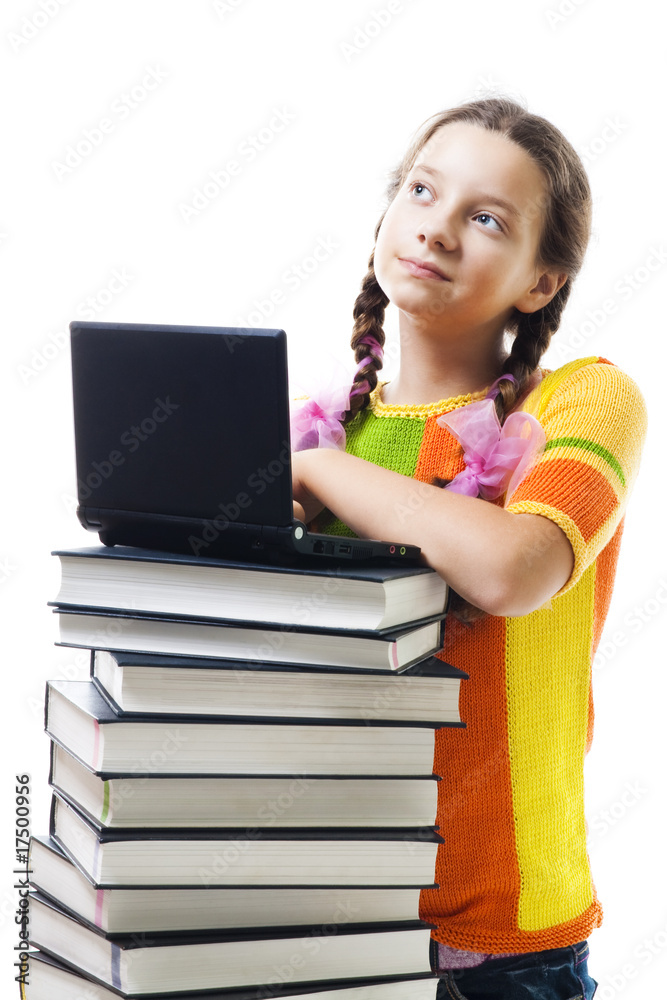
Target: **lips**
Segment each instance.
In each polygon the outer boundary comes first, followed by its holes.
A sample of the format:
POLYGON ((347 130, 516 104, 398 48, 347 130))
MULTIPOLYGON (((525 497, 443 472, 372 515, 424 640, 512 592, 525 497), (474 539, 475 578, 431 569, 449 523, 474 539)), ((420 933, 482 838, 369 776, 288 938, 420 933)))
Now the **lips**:
POLYGON ((417 277, 445 281, 450 280, 436 265, 418 258, 398 258, 399 262, 412 274, 417 277))

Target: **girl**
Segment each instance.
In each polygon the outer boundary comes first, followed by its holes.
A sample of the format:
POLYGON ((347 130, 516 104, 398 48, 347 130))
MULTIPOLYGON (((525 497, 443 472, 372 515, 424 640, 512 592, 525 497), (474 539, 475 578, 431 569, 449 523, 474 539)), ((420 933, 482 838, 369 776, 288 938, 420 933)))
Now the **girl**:
POLYGON ((387 207, 375 231, 376 242, 355 308, 353 342, 358 368, 345 413, 324 414, 315 404, 301 413, 308 429, 293 458, 296 515, 331 533, 398 539, 421 546, 424 560, 446 580, 456 595, 447 619, 442 658, 470 673, 460 700, 466 730, 438 730, 434 771, 440 775, 438 821, 445 842, 439 850, 436 877, 439 888, 422 892, 421 917, 434 924, 434 965, 441 977, 438 998, 592 998, 596 983, 588 976, 586 935, 601 923, 601 910, 590 875, 583 808, 583 761, 592 737, 591 665, 611 596, 626 503, 637 471, 646 422, 644 402, 633 381, 608 360, 591 356, 550 372, 539 367, 580 268, 589 236, 591 209, 588 181, 578 155, 555 127, 508 100, 492 99, 469 103, 427 120, 390 181, 387 207), (392 383, 381 383, 384 309, 390 301, 398 308, 401 369, 392 383), (336 415, 345 424, 345 450, 329 446, 336 441, 336 415), (514 336, 508 354, 504 335, 514 336))

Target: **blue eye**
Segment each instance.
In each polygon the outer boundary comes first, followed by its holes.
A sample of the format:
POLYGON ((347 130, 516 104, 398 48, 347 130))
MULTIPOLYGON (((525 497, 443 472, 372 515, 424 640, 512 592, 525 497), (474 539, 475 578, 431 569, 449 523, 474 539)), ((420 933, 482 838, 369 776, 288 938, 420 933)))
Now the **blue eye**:
POLYGON ((415 195, 419 200, 423 200, 422 194, 425 193, 431 195, 429 188, 425 184, 415 181, 411 183, 409 189, 409 193, 415 195))
MULTIPOLYGON (((488 213, 484 212, 478 214, 475 218, 479 220, 489 220, 496 228, 496 230, 502 232, 502 228, 498 222, 495 217, 488 213)), ((484 228, 494 228, 483 222, 484 228)))

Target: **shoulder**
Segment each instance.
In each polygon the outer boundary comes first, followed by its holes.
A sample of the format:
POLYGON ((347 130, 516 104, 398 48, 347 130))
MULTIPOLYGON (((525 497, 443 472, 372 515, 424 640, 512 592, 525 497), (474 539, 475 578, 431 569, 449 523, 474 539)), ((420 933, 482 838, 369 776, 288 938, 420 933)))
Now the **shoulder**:
POLYGON ((527 397, 522 408, 541 421, 548 420, 569 410, 572 416, 575 412, 581 416, 587 414, 597 422, 603 423, 608 420, 630 419, 633 424, 646 425, 646 406, 642 393, 634 380, 613 362, 598 355, 574 360, 555 370, 543 372, 543 377, 527 397))
MULTIPOLYGON (((547 462, 563 459, 611 469, 624 488, 635 479, 647 431, 647 414, 644 399, 634 380, 617 366, 601 357, 590 357, 573 361, 552 372, 547 372, 525 401, 524 409, 539 421, 545 433, 546 443, 542 461, 547 462)), ((568 468, 571 475, 571 463, 568 468)))

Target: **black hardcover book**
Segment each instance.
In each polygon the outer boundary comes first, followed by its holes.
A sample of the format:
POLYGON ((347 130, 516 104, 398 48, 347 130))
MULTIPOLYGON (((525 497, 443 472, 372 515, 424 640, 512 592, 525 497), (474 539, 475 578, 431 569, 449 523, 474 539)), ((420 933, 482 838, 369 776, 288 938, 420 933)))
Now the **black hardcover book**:
POLYGON ((435 729, 424 725, 339 720, 286 722, 280 719, 249 720, 211 716, 146 715, 118 716, 91 681, 47 681, 44 726, 49 736, 93 770, 115 774, 188 775, 275 775, 380 777, 429 776, 433 773, 435 729))
POLYGON ((298 776, 191 776, 173 777, 129 772, 113 773, 89 768, 52 740, 49 781, 52 787, 94 822, 105 828, 229 828, 254 827, 261 829, 272 827, 303 828, 420 828, 434 824, 437 806, 437 778, 337 777, 327 778, 298 776))
POLYGON ((272 981, 269 985, 239 990, 210 991, 191 993, 130 994, 109 985, 102 985, 84 976, 82 972, 71 967, 43 952, 35 951, 30 954, 29 964, 30 1000, 134 1000, 139 996, 147 1000, 435 1000, 438 980, 433 974, 413 978, 381 977, 350 982, 329 981, 325 983, 293 985, 289 982, 272 981))
POLYGON ((340 923, 397 923, 418 920, 420 889, 400 888, 361 889, 330 887, 324 889, 246 888, 218 888, 201 885, 190 888, 120 888, 102 889, 90 882, 51 837, 32 836, 30 844, 31 885, 69 911, 110 934, 176 932, 220 930, 234 931, 277 926, 307 929, 317 924, 334 926, 340 923))
POLYGON ((353 563, 295 567, 190 556, 132 547, 98 547, 54 551, 60 560, 62 577, 60 592, 51 604, 131 612, 140 611, 172 615, 322 628, 381 630, 444 613, 449 589, 443 579, 426 565, 385 566, 353 563))
POLYGON ((37 893, 31 893, 30 944, 78 969, 93 980, 130 995, 149 996, 161 993, 176 995, 180 992, 271 986, 277 970, 282 966, 292 968, 291 982, 312 984, 387 976, 413 977, 430 974, 430 926, 418 921, 409 924, 377 927, 354 924, 339 924, 335 934, 327 933, 325 927, 315 927, 305 934, 278 927, 263 932, 174 935, 107 935, 98 928, 82 922, 37 893))
POLYGON ((293 625, 282 627, 273 623, 243 623, 232 621, 162 616, 138 612, 127 614, 97 609, 56 607, 60 621, 60 644, 86 648, 247 660, 302 664, 310 667, 339 666, 362 670, 369 669, 400 670, 437 652, 442 646, 443 613, 402 627, 386 630, 314 629, 293 625))
POLYGON ((280 718, 284 721, 362 720, 366 722, 401 722, 436 726, 460 725, 459 702, 460 682, 469 676, 433 655, 397 673, 380 670, 358 671, 340 667, 311 669, 306 665, 281 664, 134 653, 96 649, 91 651, 91 676, 114 710, 121 715, 168 713, 256 718, 280 718))
POLYGON ((102 828, 54 792, 50 828, 51 836, 92 882, 101 887, 190 887, 201 885, 224 887, 371 887, 433 887, 437 845, 443 842, 432 826, 414 830, 381 828, 377 830, 256 828, 235 829, 168 828, 135 830, 102 828))

